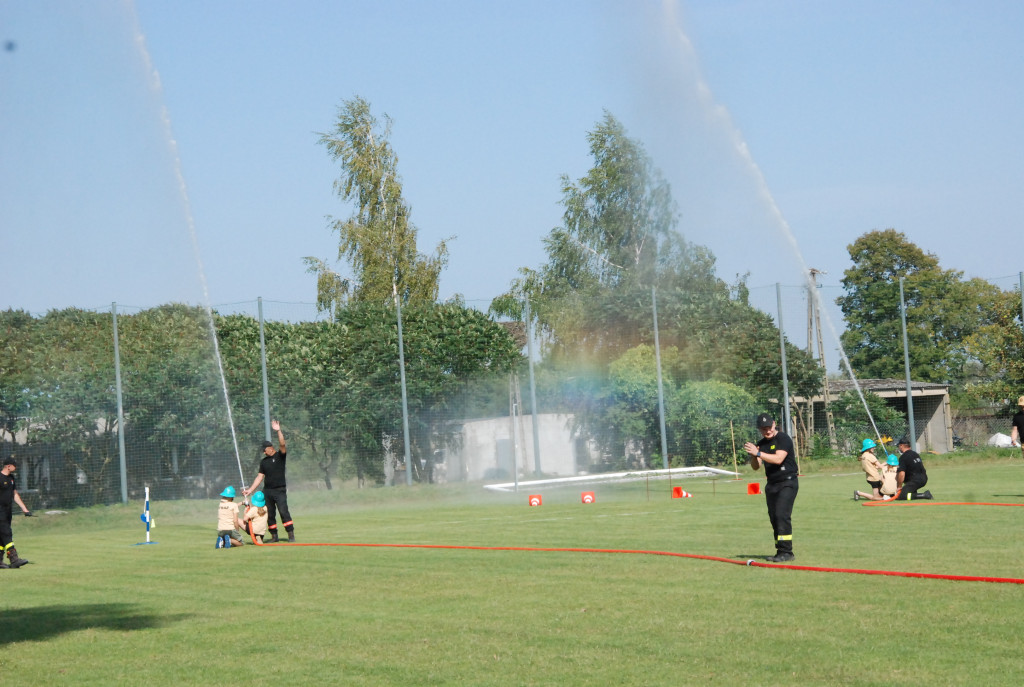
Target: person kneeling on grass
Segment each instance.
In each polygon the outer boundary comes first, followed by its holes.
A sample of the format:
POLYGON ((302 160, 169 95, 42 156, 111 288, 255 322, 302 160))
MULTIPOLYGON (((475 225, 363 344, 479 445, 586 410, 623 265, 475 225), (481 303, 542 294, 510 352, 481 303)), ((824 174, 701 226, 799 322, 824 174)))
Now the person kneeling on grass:
POLYGON ((238 504, 232 502, 236 495, 234 486, 227 486, 221 494, 221 499, 218 505, 218 531, 217 548, 230 548, 230 546, 243 546, 243 541, 241 535, 242 524, 238 516, 238 504))
POLYGON ((899 489, 898 484, 898 469, 899 461, 898 457, 892 454, 887 454, 887 462, 882 471, 882 486, 880 490, 883 500, 888 500, 892 499, 899 489))
POLYGON ((929 499, 933 498, 930 491, 919 492, 927 483, 927 476, 925 468, 919 454, 910 448, 910 441, 906 436, 898 440, 898 447, 901 452, 898 463, 897 484, 898 488, 893 500, 908 500, 929 499))
POLYGON ((257 491, 252 494, 251 505, 246 508, 243 515, 244 531, 248 532, 254 540, 258 538, 259 542, 262 543, 267 532, 268 528, 268 512, 266 506, 265 496, 262 491, 257 491))
POLYGON ((881 500, 881 495, 880 491, 882 484, 881 472, 882 470, 882 465, 873 453, 877 445, 871 438, 865 438, 862 443, 861 453, 859 459, 861 466, 865 473, 867 482, 872 489, 872 493, 869 494, 858 490, 854 492, 854 501, 858 500, 862 498, 870 500, 881 500))
POLYGON ((881 480, 877 495, 858 491, 855 492, 855 500, 863 499, 866 500, 876 500, 887 501, 891 500, 898 490, 897 480, 899 459, 894 454, 887 454, 887 459, 886 464, 882 466, 880 473, 881 480))

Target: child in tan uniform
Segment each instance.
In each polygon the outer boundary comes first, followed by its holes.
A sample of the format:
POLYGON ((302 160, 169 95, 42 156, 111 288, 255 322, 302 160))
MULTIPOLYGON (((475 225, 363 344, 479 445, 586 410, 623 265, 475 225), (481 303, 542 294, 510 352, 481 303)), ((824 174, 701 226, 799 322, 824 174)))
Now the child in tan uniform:
POLYGON ((882 482, 882 472, 883 466, 875 456, 874 451, 877 445, 871 438, 865 438, 862 443, 862 451, 859 458, 861 466, 865 473, 868 485, 872 487, 872 493, 855 490, 853 497, 855 501, 860 499, 873 500, 883 500, 881 492, 882 482))
POLYGON ((254 539, 257 538, 261 544, 268 530, 268 512, 266 508, 265 496, 262 491, 257 491, 252 494, 251 505, 245 509, 243 516, 244 525, 243 529, 248 532, 254 539))
POLYGON ((899 458, 892 454, 887 454, 887 462, 882 471, 882 485, 880 489, 882 496, 882 500, 888 500, 892 498, 898 490, 898 483, 897 478, 899 462, 899 458))
POLYGON ((218 531, 217 548, 229 548, 233 546, 242 546, 243 542, 240 532, 242 524, 238 517, 238 504, 233 503, 236 493, 233 486, 228 486, 221 494, 221 500, 218 506, 218 531))

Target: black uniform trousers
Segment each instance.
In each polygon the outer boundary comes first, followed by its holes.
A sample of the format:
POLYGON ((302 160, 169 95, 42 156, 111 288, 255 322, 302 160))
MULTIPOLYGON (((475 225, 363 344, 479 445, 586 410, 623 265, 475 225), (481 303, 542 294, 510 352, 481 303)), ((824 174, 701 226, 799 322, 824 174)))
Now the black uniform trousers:
POLYGON ((927 484, 927 476, 916 475, 905 481, 899 492, 898 500, 912 500, 921 498, 917 492, 927 484))
POLYGON ((795 477, 787 480, 775 483, 768 483, 765 488, 767 506, 770 520, 773 530, 777 553, 793 553, 792 536, 792 512, 798 490, 798 481, 795 477))
POLYGON ((280 511, 282 523, 286 531, 291 532, 294 528, 288 507, 287 500, 287 490, 285 486, 278 488, 265 488, 263 491, 265 497, 268 514, 268 529, 271 533, 277 530, 277 512, 280 511))
POLYGON ((12 520, 13 509, 11 505, 0 505, 0 558, 2 558, 5 549, 7 545, 13 543, 13 536, 11 524, 12 520))

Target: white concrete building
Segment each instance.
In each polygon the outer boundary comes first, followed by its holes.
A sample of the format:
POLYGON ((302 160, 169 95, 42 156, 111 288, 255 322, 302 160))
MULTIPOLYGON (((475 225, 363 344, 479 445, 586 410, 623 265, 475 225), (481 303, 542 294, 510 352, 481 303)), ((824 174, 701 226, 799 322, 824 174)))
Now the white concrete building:
MULTIPOLYGON (((513 465, 517 468, 519 478, 532 478, 535 474, 537 463, 534 445, 532 415, 525 415, 513 422, 512 418, 506 417, 465 421, 461 426, 459 446, 448 450, 444 461, 447 481, 476 481, 491 480, 506 481, 514 478, 513 465)), ((568 414, 542 414, 537 416, 538 422, 540 472, 547 476, 573 476, 584 470, 590 459, 572 428, 573 416, 568 414)))

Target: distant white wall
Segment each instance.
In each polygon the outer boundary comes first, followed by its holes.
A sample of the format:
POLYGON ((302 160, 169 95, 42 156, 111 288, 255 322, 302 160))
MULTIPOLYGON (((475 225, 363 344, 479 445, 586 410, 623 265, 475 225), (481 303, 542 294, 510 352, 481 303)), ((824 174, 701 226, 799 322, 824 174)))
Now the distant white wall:
MULTIPOLYGON (((533 477, 535 470, 535 460, 532 416, 526 415, 517 421, 514 438, 512 423, 509 417, 467 421, 462 426, 460 449, 448 449, 446 459, 447 481, 480 481, 488 479, 504 481, 513 479, 512 456, 515 451, 519 478, 533 477)), ((550 476, 572 476, 578 473, 575 437, 571 429, 572 415, 560 414, 538 414, 541 473, 550 476)))

